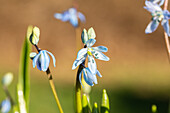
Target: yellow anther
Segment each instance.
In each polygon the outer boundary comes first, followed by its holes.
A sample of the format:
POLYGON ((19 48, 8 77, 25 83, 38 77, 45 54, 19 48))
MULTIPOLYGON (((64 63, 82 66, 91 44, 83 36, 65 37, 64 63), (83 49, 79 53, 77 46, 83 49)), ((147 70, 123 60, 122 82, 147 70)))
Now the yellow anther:
POLYGON ((92 48, 88 48, 87 54, 91 56, 92 56, 92 51, 93 49, 92 48))

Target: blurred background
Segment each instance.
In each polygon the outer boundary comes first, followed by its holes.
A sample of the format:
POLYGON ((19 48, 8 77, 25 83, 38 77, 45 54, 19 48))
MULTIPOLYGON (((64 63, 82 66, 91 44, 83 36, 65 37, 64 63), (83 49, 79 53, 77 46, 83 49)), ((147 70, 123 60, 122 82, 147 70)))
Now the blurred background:
MULTIPOLYGON (((157 104, 159 113, 168 113, 170 90, 170 67, 167 55, 162 25, 152 34, 145 34, 144 31, 151 18, 150 13, 143 8, 145 0, 77 0, 79 6, 78 10, 86 16, 86 24, 81 24, 81 28, 89 29, 91 27, 95 28, 97 42, 94 46, 102 45, 108 47, 109 51, 105 54, 110 57, 110 61, 107 62, 96 60, 98 69, 104 77, 98 79, 99 84, 92 87, 92 102, 100 102, 101 94, 103 88, 107 89, 110 99, 111 109, 111 113, 151 113, 151 108, 152 104, 157 104)), ((76 70, 72 70, 72 65, 77 56, 76 47, 75 30, 70 23, 65 23, 55 19, 53 14, 62 12, 73 6, 73 0, 0 0, 0 48, 1 52, 0 59, 0 79, 7 72, 13 72, 15 75, 15 79, 12 85, 9 87, 13 97, 15 97, 15 87, 17 80, 20 53, 28 25, 33 25, 39 27, 41 31, 39 45, 43 49, 47 50, 53 53, 57 60, 57 66, 55 69, 52 64, 50 64, 61 103, 63 106, 66 113, 74 113, 73 96, 76 70)), ((47 112, 54 113, 58 112, 57 106, 55 102, 45 73, 32 68, 32 60, 30 65, 31 69, 31 92, 30 113, 45 113, 47 112)), ((2 89, 0 86, 0 102, 5 98, 5 94, 2 89)))

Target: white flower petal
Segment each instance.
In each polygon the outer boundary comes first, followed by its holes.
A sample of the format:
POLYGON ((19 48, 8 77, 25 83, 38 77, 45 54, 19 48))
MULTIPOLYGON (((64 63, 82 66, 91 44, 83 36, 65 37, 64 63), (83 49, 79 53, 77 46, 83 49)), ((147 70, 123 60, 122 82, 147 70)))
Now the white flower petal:
POLYGON ((92 57, 94 56, 88 56, 88 67, 90 70, 92 74, 96 74, 97 66, 94 58, 92 57))
POLYGON ((90 47, 94 45, 96 41, 95 39, 89 39, 86 43, 87 47, 90 47))
POLYGON ((100 60, 109 61, 110 60, 109 57, 108 57, 101 52, 97 51, 94 51, 92 52, 95 58, 100 60))

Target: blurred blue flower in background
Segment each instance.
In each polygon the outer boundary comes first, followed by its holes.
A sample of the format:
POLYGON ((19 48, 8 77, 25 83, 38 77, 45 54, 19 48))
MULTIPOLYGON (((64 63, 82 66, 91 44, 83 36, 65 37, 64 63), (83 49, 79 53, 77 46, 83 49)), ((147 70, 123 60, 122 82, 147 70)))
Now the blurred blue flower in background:
POLYGON ((45 50, 41 50, 38 54, 34 55, 33 62, 33 68, 34 66, 34 69, 37 64, 37 68, 41 71, 47 71, 48 67, 49 67, 50 59, 49 55, 47 54, 50 54, 53 60, 54 68, 55 66, 55 62, 56 62, 55 58, 53 54, 45 50))
POLYGON ((1 113, 8 113, 9 112, 11 108, 11 104, 9 99, 4 99, 6 100, 3 100, 0 106, 0 109, 1 113))
POLYGON ((150 22, 145 30, 145 32, 146 34, 154 32, 157 28, 160 22, 161 22, 161 24, 163 27, 165 31, 168 35, 169 37, 170 35, 169 30, 169 26, 170 12, 167 10, 162 10, 160 6, 157 4, 155 4, 149 1, 145 1, 145 5, 147 5, 143 7, 150 12, 152 16, 152 21, 150 22))
POLYGON ((162 6, 163 5, 165 0, 148 0, 151 2, 155 4, 159 4, 157 5, 162 6))
POLYGON ((78 21, 79 18, 81 22, 85 22, 85 16, 80 12, 76 12, 78 11, 74 8, 72 8, 68 9, 69 10, 62 12, 64 13, 55 13, 54 16, 55 18, 60 20, 64 22, 69 21, 74 27, 78 27, 79 22, 78 21))

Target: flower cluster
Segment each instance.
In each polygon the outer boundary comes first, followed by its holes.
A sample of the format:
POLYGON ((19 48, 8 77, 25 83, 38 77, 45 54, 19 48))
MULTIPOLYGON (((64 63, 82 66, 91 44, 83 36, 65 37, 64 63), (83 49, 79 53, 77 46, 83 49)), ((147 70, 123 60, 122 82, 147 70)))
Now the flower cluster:
POLYGON ((107 61, 109 61, 109 57, 105 56, 102 52, 106 52, 109 50, 104 46, 92 47, 95 43, 96 42, 95 38, 96 36, 93 28, 90 28, 87 33, 86 29, 83 30, 82 35, 82 41, 85 45, 85 48, 83 48, 78 52, 77 57, 73 64, 72 69, 75 69, 77 66, 82 65, 84 66, 83 70, 81 71, 79 75, 79 80, 81 84, 81 75, 83 72, 83 77, 85 81, 88 85, 93 86, 95 82, 96 85, 97 83, 96 73, 99 77, 103 77, 102 76, 98 70, 97 71, 97 66, 95 60, 96 59, 107 61), (83 61, 84 63, 87 57, 88 59, 88 67, 85 67, 83 63, 83 61))
POLYGON ((78 27, 79 22, 78 21, 79 18, 81 22, 85 22, 85 16, 80 12, 76 12, 78 11, 74 8, 69 8, 68 10, 63 12, 64 13, 55 13, 54 16, 55 18, 60 20, 64 22, 69 21, 74 27, 78 27))
POLYGON ((146 6, 143 7, 150 12, 152 16, 152 21, 150 22, 145 30, 145 32, 146 34, 154 32, 157 28, 160 22, 161 22, 161 24, 163 27, 165 31, 168 35, 169 37, 170 35, 169 26, 170 12, 167 10, 162 10, 162 8, 160 7, 164 2, 164 0, 154 0, 148 1, 146 0, 145 3, 146 6))
POLYGON ((47 71, 48 67, 49 67, 50 59, 49 55, 51 55, 51 56, 53 60, 54 67, 55 67, 55 63, 56 61, 54 55, 50 52, 46 51, 48 50, 43 50, 39 49, 37 45, 39 40, 40 32, 39 28, 38 27, 34 27, 34 29, 31 25, 28 29, 28 32, 26 32, 30 35, 28 36, 31 43, 37 48, 38 52, 38 54, 34 52, 30 53, 30 58, 34 59, 33 60, 33 67, 37 66, 37 68, 41 71, 47 71), (30 32, 32 33, 29 33, 30 32))

